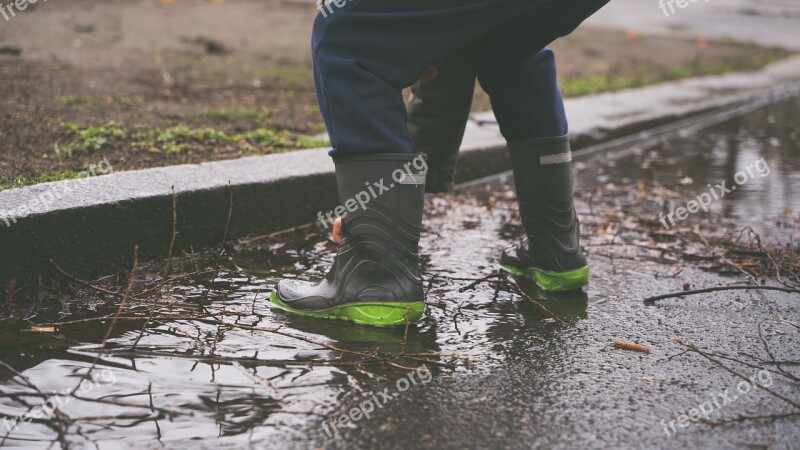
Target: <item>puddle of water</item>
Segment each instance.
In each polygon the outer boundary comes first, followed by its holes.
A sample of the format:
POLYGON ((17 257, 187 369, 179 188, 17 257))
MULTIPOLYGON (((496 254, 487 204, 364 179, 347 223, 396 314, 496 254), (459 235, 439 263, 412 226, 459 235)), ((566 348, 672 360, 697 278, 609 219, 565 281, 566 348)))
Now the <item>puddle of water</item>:
MULTIPOLYGON (((576 163, 577 189, 632 187, 641 179, 649 189, 657 183, 681 194, 678 198, 666 198, 665 209, 668 213, 705 193, 710 201, 708 212, 702 211, 690 215, 693 219, 718 221, 727 219, 742 226, 750 225, 764 237, 787 236, 797 232, 796 226, 800 213, 800 124, 796 119, 800 113, 800 104, 796 98, 763 108, 713 127, 700 133, 668 138, 657 145, 646 148, 629 147, 576 163)), ((660 220, 656 209, 652 214, 654 218, 660 220)))
MULTIPOLYGON (((574 413, 597 400, 577 392, 594 387, 608 397, 613 384, 594 383, 598 376, 631 364, 628 359, 609 355, 600 329, 620 322, 659 324, 668 316, 657 310, 645 319, 630 298, 658 288, 653 282, 632 289, 621 281, 669 269, 657 264, 629 264, 620 269, 602 259, 589 292, 550 296, 521 281, 519 289, 545 306, 557 320, 510 286, 487 281, 461 293, 458 290, 493 272, 499 252, 523 235, 507 179, 454 195, 429 197, 421 245, 429 311, 418 325, 408 329, 379 329, 287 315, 267 307, 272 285, 285 275, 311 279, 324 274, 333 258, 333 245, 300 232, 239 245, 215 281, 206 305, 207 313, 246 326, 277 330, 281 333, 224 327, 196 320, 204 290, 197 277, 179 280, 165 287, 162 302, 186 317, 149 325, 134 352, 132 347, 139 337, 141 322, 119 322, 108 341, 109 354, 100 357, 92 373, 113 372, 114 383, 99 383, 64 406, 63 439, 75 446, 148 446, 237 448, 274 442, 303 447, 323 436, 319 424, 406 375, 402 369, 333 350, 331 346, 358 352, 455 354, 464 360, 445 357, 402 359, 403 365, 418 366, 424 362, 442 384, 459 379, 477 380, 526 363, 525 371, 539 374, 535 382, 522 377, 512 383, 535 385, 542 399, 559 390, 560 377, 567 378, 570 357, 587 364, 570 385, 576 400, 568 402, 574 413), (237 267, 247 267, 250 274, 242 273, 237 267)), ((711 206, 711 216, 755 226, 769 236, 792 232, 799 221, 786 218, 800 209, 793 196, 800 194, 800 149, 797 102, 784 102, 695 135, 678 138, 647 150, 625 149, 626 155, 598 157, 578 165, 579 211, 619 208, 657 216, 652 204, 634 198, 639 180, 685 194, 702 192, 706 185, 732 179, 738 170, 763 156, 771 169, 769 176, 755 178, 711 206), (602 198, 589 200, 591 190, 603 188, 602 198)), ((75 386, 92 366, 107 326, 109 321, 59 327, 48 333, 3 332, 0 358, 20 370, 30 382, 49 395, 75 386)), ((2 445, 41 448, 60 445, 56 422, 22 424, 9 434, 0 426, 2 445)), ((21 379, 2 374, 0 413, 10 418, 25 413, 42 402, 21 379)), ((95 302, 93 294, 84 292, 59 310, 73 311, 67 320, 113 312, 115 303, 95 302)), ((347 431, 375 436, 386 435, 385 447, 407 443, 382 421, 347 431)), ((436 400, 416 397, 414 406, 398 399, 397 414, 413 416, 418 408, 436 409, 436 400)), ((176 264, 176 272, 198 265, 205 271, 213 265, 213 257, 176 264)), ((33 322, 58 321, 58 315, 43 309, 33 322)), ((502 398, 502 389, 481 394, 502 398)), ((553 436, 570 427, 560 425, 552 429, 553 436)), ((147 304, 132 311, 147 315, 147 304)), ((477 417, 494 417, 490 408, 477 417)), ((150 273, 157 284, 159 267, 150 273)), ((449 395, 459 398, 457 387, 449 395)))

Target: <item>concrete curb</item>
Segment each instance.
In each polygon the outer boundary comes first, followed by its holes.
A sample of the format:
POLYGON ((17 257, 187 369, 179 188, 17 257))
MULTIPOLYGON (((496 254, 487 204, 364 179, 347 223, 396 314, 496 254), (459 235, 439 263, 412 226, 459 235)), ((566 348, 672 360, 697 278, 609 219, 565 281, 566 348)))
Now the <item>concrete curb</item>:
MULTIPOLYGON (((278 231, 314 221, 319 211, 330 211, 337 203, 334 167, 324 148, 242 159, 123 172, 97 177, 44 184, 0 192, 0 210, 17 210, 21 207, 34 207, 35 211, 7 225, 0 216, 0 283, 12 276, 26 276, 49 272, 51 259, 77 273, 111 272, 131 265, 134 246, 138 245, 140 261, 166 256, 172 229, 172 188, 177 198, 177 230, 176 250, 197 249, 219 244, 223 238, 232 194, 233 206, 227 237, 233 239, 278 231), (36 203, 48 193, 57 199, 47 204, 36 203)), ((800 81, 800 57, 794 57, 754 74, 734 74, 668 83, 646 88, 567 100, 574 148, 578 148, 700 113, 729 106, 762 95, 778 85, 800 81)), ((508 170, 510 166, 505 146, 491 113, 474 115, 467 130, 458 167, 457 182, 465 182, 508 170)))

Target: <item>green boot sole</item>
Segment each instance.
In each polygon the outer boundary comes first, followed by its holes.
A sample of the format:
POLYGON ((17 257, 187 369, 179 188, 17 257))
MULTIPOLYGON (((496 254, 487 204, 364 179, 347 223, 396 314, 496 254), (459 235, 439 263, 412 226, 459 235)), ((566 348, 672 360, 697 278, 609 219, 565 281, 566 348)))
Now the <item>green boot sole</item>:
POLYGON ((502 269, 514 275, 524 277, 532 280, 541 288, 546 291, 553 292, 558 292, 569 291, 579 289, 589 284, 589 267, 587 266, 574 270, 563 272, 550 272, 532 267, 527 269, 520 269, 509 265, 501 264, 502 269))
POLYGON ((296 314, 309 317, 350 321, 362 325, 381 327, 389 327, 404 326, 408 323, 415 323, 421 318, 425 310, 425 302, 373 302, 344 305, 324 310, 316 311, 299 310, 282 303, 273 290, 269 301, 278 308, 296 314))

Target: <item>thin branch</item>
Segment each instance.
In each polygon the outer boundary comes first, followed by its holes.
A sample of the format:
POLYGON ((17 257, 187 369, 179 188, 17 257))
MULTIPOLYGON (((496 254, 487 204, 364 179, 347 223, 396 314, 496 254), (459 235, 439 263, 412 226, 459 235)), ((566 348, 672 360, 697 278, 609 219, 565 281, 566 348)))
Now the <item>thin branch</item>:
MULTIPOLYGON (((747 376, 727 366, 704 351, 699 349, 695 346, 693 344, 684 342, 676 338, 672 340, 677 344, 681 345, 690 350, 697 353, 730 373, 748 382, 748 383, 753 382, 747 376)), ((780 399, 798 409, 800 409, 800 404, 778 393, 766 386, 761 384, 757 387, 769 393, 776 398, 780 399)))
POLYGON ((162 282, 156 292, 156 297, 150 310, 147 319, 142 326, 139 334, 132 346, 135 349, 142 337, 149 323, 152 319, 154 314, 161 299, 163 286, 167 283, 168 278, 171 268, 171 264, 174 246, 177 234, 177 197, 174 186, 172 186, 172 231, 170 244, 162 282))
POLYGON ((660 300, 698 294, 722 291, 737 290, 769 290, 800 294, 800 290, 774 286, 748 285, 734 285, 730 286, 723 286, 676 292, 649 297, 643 300, 643 304, 652 304, 660 300))
POLYGON ((230 222, 232 215, 234 206, 233 189, 229 180, 228 184, 229 188, 229 209, 226 221, 222 240, 219 251, 216 257, 212 276, 210 279, 209 287, 205 291, 200 301, 199 306, 203 309, 207 300, 214 281, 217 277, 219 270, 219 266, 220 260, 225 250, 225 243, 227 239, 230 222))

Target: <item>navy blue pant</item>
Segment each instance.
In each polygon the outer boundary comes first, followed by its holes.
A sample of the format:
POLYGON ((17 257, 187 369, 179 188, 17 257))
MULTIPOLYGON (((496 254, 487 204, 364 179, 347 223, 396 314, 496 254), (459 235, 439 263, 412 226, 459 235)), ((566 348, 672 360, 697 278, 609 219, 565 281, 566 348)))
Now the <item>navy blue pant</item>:
MULTIPOLYGON (((566 134, 566 118, 552 116, 553 106, 542 103, 542 83, 550 83, 555 74, 542 73, 535 57, 541 49, 558 37, 568 34, 609 0, 349 0, 341 9, 334 6, 317 15, 314 25, 312 43, 315 82, 320 109, 333 145, 332 155, 363 153, 413 153, 414 147, 408 133, 402 89, 411 85, 428 69, 442 62, 449 53, 475 41, 478 47, 477 64, 478 79, 489 95, 503 135, 509 141, 542 137, 542 127, 546 136, 566 134)), ((561 101, 557 86, 549 101, 561 101)))

